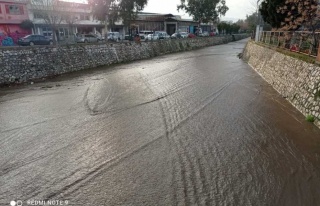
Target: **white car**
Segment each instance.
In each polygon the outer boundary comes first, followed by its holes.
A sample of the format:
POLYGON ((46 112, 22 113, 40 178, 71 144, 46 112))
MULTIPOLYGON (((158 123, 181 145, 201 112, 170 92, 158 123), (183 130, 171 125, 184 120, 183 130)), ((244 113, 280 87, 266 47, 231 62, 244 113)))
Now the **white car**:
POLYGON ((209 32, 205 31, 201 33, 198 35, 201 37, 208 37, 209 36, 209 32))
POLYGON ((180 32, 181 37, 184 38, 188 38, 189 33, 187 32, 180 32))
POLYGON ((147 38, 149 34, 153 34, 153 31, 141 31, 140 30, 139 35, 141 38, 143 35, 143 39, 148 40, 147 38))
POLYGON ((170 39, 170 35, 167 34, 167 32, 162 31, 157 34, 159 37, 157 38, 162 39, 170 39))
POLYGON ((98 42, 99 40, 95 35, 91 34, 77 34, 76 37, 76 42, 79 43, 87 43, 98 42))
POLYGON ((159 40, 159 36, 155 34, 148 34, 146 38, 146 40, 151 41, 155 40, 159 40))
POLYGON ((107 40, 109 41, 113 41, 117 42, 121 40, 121 37, 119 32, 108 32, 107 35, 107 40))

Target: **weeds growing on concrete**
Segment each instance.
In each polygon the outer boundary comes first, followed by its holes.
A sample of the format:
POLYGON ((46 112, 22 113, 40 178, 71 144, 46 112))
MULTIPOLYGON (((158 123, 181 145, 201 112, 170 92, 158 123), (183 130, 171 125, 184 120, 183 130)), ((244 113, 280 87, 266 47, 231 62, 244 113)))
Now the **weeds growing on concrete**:
POLYGON ((307 121, 310 122, 314 122, 315 121, 315 117, 312 115, 307 115, 306 118, 307 121))

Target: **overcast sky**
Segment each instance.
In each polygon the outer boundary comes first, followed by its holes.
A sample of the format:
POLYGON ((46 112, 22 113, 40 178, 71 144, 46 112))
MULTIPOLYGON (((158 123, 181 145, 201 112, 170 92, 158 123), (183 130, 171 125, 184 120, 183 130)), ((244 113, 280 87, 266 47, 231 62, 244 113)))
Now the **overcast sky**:
MULTIPOLYGON (((254 12, 256 7, 255 6, 254 7, 256 0, 226 0, 226 3, 229 8, 229 11, 227 12, 225 17, 222 17, 223 20, 231 21, 236 21, 239 19, 245 19, 246 15, 246 14, 250 14, 254 12)), ((180 0, 148 0, 148 3, 144 10, 144 12, 162 13, 170 13, 175 14, 182 15, 183 18, 192 18, 185 14, 186 13, 180 11, 179 13, 177 10, 177 6, 180 2, 180 0)))

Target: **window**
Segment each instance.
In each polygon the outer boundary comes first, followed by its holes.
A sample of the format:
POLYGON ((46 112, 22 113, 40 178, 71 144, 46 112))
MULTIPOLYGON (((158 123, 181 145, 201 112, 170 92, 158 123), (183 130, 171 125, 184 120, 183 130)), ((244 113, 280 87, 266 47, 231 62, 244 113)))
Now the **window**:
POLYGON ((52 30, 48 27, 43 27, 42 30, 43 35, 47 37, 48 37, 52 36, 52 30))
POLYGON ((41 40, 39 39, 41 38, 37 35, 33 35, 35 36, 32 36, 32 40, 35 41, 41 40))
POLYGON ((59 37, 65 37, 69 35, 69 31, 68 28, 59 28, 59 37))
POLYGON ((66 27, 64 30, 66 36, 69 36, 69 31, 66 27))
POLYGON ((90 19, 89 15, 80 15, 80 20, 90 20, 90 19))
POLYGON ((36 12, 34 14, 34 18, 37 19, 42 19, 43 18, 41 14, 36 12))
POLYGON ((5 5, 6 11, 7 14, 14 15, 22 15, 24 14, 23 7, 22 5, 5 5))

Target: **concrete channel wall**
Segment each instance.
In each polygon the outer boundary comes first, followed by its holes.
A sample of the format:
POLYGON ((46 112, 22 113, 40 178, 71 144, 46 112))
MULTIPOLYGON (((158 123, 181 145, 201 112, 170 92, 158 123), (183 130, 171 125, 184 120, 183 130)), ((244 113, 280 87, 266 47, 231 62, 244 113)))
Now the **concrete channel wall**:
POLYGON ((320 67, 316 65, 305 62, 278 52, 250 41, 245 48, 243 55, 243 59, 249 63, 255 71, 256 71, 284 97, 289 101, 301 112, 306 116, 311 114, 315 119, 315 123, 320 129, 320 67))
POLYGON ((149 58, 165 54, 177 52, 186 51, 203 47, 216 45, 238 40, 248 37, 245 33, 244 35, 239 35, 215 37, 174 40, 169 40, 149 42, 143 42, 140 44, 133 42, 122 43, 88 44, 82 44, 58 46, 20 47, 6 47, 0 48, 0 85, 27 82, 33 80, 40 79, 65 73, 114 64, 149 58))

